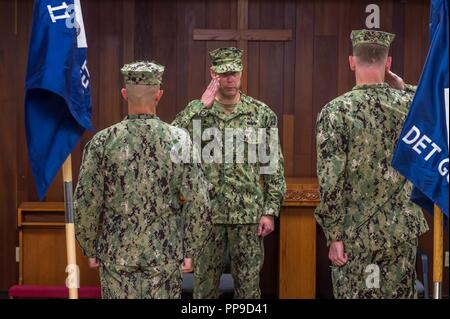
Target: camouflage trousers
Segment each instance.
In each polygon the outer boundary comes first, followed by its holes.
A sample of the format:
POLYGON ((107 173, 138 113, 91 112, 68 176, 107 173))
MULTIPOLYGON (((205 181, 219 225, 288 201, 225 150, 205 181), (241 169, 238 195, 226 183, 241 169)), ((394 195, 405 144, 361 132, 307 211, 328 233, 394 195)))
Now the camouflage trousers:
POLYGON ((228 247, 231 263, 231 272, 234 282, 234 298, 241 299, 258 299, 261 297, 260 284, 260 272, 263 264, 264 256, 264 251, 263 240, 257 234, 258 224, 247 224, 231 225, 219 224, 213 226, 213 230, 212 239, 207 243, 205 248, 194 264, 194 284, 193 297, 197 299, 215 299, 219 298, 219 291, 220 277, 224 270, 224 255, 226 247, 228 247))
POLYGON ((181 298, 181 291, 182 275, 179 263, 155 267, 143 268, 145 267, 123 266, 100 262, 100 279, 103 299, 177 299, 181 298))
POLYGON ((412 298, 417 298, 417 293, 415 288, 416 274, 416 265, 417 239, 401 243, 395 247, 377 251, 363 250, 349 252, 349 261, 343 267, 336 267, 332 266, 332 272, 333 290, 335 298, 343 299, 370 298, 401 299, 412 298))

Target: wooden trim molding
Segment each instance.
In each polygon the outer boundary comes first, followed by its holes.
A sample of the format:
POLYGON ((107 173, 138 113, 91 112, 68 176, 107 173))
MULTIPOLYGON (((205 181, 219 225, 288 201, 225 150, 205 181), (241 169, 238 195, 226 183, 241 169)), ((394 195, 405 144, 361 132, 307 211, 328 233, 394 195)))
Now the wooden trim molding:
POLYGON ((283 206, 307 206, 314 207, 318 205, 320 201, 319 187, 316 179, 312 178, 286 178, 287 185, 287 189, 286 194, 284 200, 283 206))
POLYGON ((312 202, 316 203, 320 201, 320 195, 318 191, 319 190, 290 190, 288 189, 284 200, 286 204, 286 202, 299 202, 301 201, 312 202))

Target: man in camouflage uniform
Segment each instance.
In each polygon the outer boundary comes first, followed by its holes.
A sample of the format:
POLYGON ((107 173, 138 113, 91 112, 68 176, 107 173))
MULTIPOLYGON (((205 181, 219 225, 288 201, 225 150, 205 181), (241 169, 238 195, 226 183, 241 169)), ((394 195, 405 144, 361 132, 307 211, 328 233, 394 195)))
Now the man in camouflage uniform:
POLYGON ((172 152, 173 146, 179 143, 190 144, 190 138, 184 131, 163 122, 155 115, 156 107, 163 93, 160 87, 164 67, 155 63, 137 62, 122 67, 126 88, 121 91, 123 97, 128 103, 128 115, 120 122, 97 133, 85 147, 74 203, 77 239, 92 267, 99 267, 103 298, 181 298, 181 271, 192 271, 192 260, 201 249, 212 226, 208 192, 208 184, 199 165, 194 163, 185 163, 175 160, 178 154, 172 152), (181 212, 179 200, 180 194, 184 196, 185 203, 181 212))
MULTIPOLYGON (((203 165, 206 177, 213 186, 210 196, 213 214, 213 235, 194 269, 194 298, 218 298, 220 277, 223 271, 224 251, 228 248, 231 261, 231 271, 235 285, 234 298, 260 298, 261 294, 259 282, 264 256, 263 238, 274 230, 274 220, 278 215, 285 191, 283 160, 278 140, 277 118, 274 112, 265 104, 239 91, 242 71, 242 51, 236 48, 219 48, 209 53, 212 62, 211 73, 212 80, 201 99, 192 101, 176 118, 172 124, 187 129, 195 140, 202 139, 202 146, 213 138, 210 130, 215 130, 214 138, 221 134, 217 144, 223 147, 215 154, 215 161, 208 161, 203 158, 203 165), (268 149, 266 141, 275 137, 277 142, 271 144, 273 167, 265 172, 260 162, 249 160, 250 157, 244 156, 244 161, 237 160, 243 153, 247 156, 250 148, 268 149), (242 130, 246 133, 235 135, 236 149, 227 155, 227 145, 233 145, 234 137, 227 136, 227 132, 242 130), (266 133, 267 140, 263 138, 256 138, 254 133, 261 129, 266 133), (201 126, 201 130, 196 130, 196 126, 201 126), (236 161, 229 161, 231 157, 236 161)), ((207 148, 202 147, 204 156, 207 148)))
POLYGON ((388 55, 389 46, 394 38, 394 34, 370 30, 352 31, 353 56, 349 57, 350 66, 356 77, 356 86, 350 91, 328 103, 319 114, 317 121, 317 149, 318 155, 317 170, 320 186, 321 202, 315 213, 318 222, 322 227, 328 241, 334 294, 336 298, 415 298, 415 265, 418 236, 427 231, 428 227, 421 210, 409 200, 412 185, 391 167, 391 160, 393 151, 415 91, 414 87, 404 84, 403 80, 390 71, 392 59, 388 55))

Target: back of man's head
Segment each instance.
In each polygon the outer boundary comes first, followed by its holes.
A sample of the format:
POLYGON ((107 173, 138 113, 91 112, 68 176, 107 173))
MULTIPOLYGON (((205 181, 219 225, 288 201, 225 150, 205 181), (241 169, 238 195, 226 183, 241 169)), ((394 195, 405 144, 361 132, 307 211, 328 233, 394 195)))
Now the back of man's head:
POLYGON ((361 30, 352 30, 350 37, 352 42, 353 54, 351 65, 352 70, 359 67, 360 68, 369 67, 372 69, 390 67, 391 58, 388 57, 389 48, 396 35, 394 34, 377 30, 371 30, 363 29, 361 30))
POLYGON ((388 53, 389 49, 387 47, 376 44, 368 43, 363 44, 359 44, 353 48, 353 54, 356 58, 356 61, 359 66, 380 66, 384 67, 388 58, 388 53))
POLYGON ((159 95, 160 87, 159 85, 144 85, 126 84, 126 94, 128 103, 132 106, 141 107, 154 106, 159 99, 159 95))

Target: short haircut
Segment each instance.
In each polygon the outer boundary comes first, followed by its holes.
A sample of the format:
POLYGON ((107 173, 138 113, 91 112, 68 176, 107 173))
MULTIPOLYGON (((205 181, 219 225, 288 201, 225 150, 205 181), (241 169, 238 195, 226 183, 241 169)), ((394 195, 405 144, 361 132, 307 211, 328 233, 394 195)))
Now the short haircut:
POLYGON ((152 102, 156 93, 160 88, 159 84, 154 86, 142 85, 126 84, 127 95, 130 103, 134 105, 144 106, 152 102))
POLYGON ((356 45, 353 49, 353 55, 357 58, 359 62, 366 64, 379 64, 384 62, 388 56, 389 50, 388 48, 377 44, 368 44, 367 43, 356 45))

